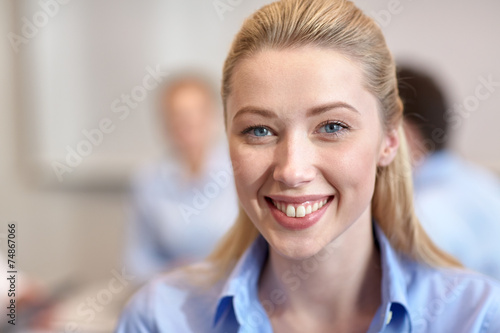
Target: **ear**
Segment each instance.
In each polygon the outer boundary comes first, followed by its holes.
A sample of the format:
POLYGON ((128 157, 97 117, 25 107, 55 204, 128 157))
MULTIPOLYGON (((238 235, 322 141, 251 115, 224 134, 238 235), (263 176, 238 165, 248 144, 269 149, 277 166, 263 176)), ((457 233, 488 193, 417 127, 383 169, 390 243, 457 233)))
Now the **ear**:
POLYGON ((392 129, 385 133, 383 138, 381 148, 377 165, 380 166, 387 166, 392 162, 395 157, 400 143, 398 129, 392 129))

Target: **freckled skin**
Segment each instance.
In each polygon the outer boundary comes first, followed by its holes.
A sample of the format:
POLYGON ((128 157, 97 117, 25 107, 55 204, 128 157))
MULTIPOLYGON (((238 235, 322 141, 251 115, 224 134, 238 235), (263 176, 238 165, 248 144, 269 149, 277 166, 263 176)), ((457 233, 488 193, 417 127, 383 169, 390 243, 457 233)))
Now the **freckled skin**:
POLYGON ((293 259, 307 258, 315 254, 332 241, 340 243, 369 241, 362 238, 368 233, 351 233, 348 239, 343 237, 345 231, 355 224, 371 224, 370 206, 374 189, 376 169, 385 149, 386 135, 382 129, 376 98, 364 88, 362 72, 356 64, 336 51, 315 47, 302 47, 294 50, 264 50, 238 64, 232 78, 232 91, 227 101, 227 134, 233 163, 239 166, 235 176, 236 187, 242 206, 252 221, 269 243, 280 255, 293 259), (288 230, 276 222, 270 212, 264 197, 271 194, 294 196, 322 194, 335 197, 321 219, 311 227, 301 230, 288 230), (355 108, 357 112, 344 107, 335 108, 314 116, 309 116, 306 110, 334 102, 344 102, 355 108), (239 109, 250 106, 272 111, 276 116, 271 118, 249 113, 234 118, 239 109), (323 132, 322 127, 326 121, 338 121, 348 126, 335 134, 323 132), (266 126, 270 135, 258 137, 251 133, 241 134, 250 126, 266 126))

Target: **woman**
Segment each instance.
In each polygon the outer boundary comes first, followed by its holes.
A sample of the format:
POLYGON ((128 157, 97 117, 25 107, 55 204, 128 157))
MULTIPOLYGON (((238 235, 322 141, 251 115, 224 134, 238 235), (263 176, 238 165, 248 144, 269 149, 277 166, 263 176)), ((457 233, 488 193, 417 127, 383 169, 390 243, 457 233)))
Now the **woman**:
POLYGON ((224 66, 222 91, 227 135, 241 209, 235 225, 214 253, 202 264, 169 275, 151 283, 132 300, 121 319, 117 332, 465 332, 496 332, 500 330, 500 288, 498 284, 478 274, 461 270, 457 262, 434 246, 422 229, 413 211, 410 167, 401 127, 402 105, 398 95, 394 64, 379 27, 350 2, 326 0, 311 1, 285 0, 265 6, 246 21, 234 41, 224 66))

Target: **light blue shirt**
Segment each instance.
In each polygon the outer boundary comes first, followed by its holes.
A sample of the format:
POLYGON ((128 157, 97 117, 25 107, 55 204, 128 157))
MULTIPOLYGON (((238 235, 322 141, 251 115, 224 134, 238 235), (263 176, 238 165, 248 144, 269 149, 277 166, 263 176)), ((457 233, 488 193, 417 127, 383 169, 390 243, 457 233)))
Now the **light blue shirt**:
POLYGON ((496 278, 500 280, 500 182, 494 175, 457 157, 449 152, 443 151, 432 154, 424 160, 423 164, 416 168, 414 185, 415 191, 415 202, 416 212, 424 228, 435 243, 441 248, 458 258, 465 266, 496 278))
POLYGON ((186 262, 200 260, 210 253, 214 246, 233 224, 238 212, 238 204, 231 164, 229 157, 227 145, 221 143, 210 152, 202 173, 196 180, 188 180, 186 167, 171 157, 143 169, 134 179, 132 190, 132 209, 128 226, 125 258, 127 270, 141 281, 146 280, 157 273, 186 262))
MULTIPOLYGON (((456 269, 436 269, 414 261, 394 251, 382 231, 375 225, 375 234, 379 244, 382 268, 382 279, 381 288, 382 302, 372 322, 368 332, 397 332, 454 333, 467 332, 496 333, 500 332, 500 285, 492 279, 477 273, 456 269)), ((272 329, 269 319, 258 298, 258 280, 268 252, 268 244, 260 235, 243 255, 227 279, 208 289, 203 289, 187 282, 185 273, 176 273, 159 278, 150 283, 137 293, 129 303, 121 316, 116 333, 174 332, 219 333, 227 332, 254 333, 271 333, 272 329)), ((269 302, 280 302, 280 298, 270 295, 266 308, 273 306, 269 302)))

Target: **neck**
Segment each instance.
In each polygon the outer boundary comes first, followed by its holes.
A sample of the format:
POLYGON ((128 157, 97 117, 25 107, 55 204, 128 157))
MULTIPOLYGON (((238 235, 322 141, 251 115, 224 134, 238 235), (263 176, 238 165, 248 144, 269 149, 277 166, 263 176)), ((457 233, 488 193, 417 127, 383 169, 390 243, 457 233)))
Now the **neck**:
POLYGON ((200 147, 196 149, 186 149, 178 151, 183 164, 186 166, 186 175, 189 179, 193 179, 198 177, 202 173, 205 166, 206 158, 208 147, 200 147))
POLYGON ((287 313, 294 318, 308 316, 311 321, 316 323, 323 322, 336 327, 342 327, 342 323, 348 323, 352 329, 352 320, 360 322, 360 318, 365 318, 369 325, 381 302, 381 281, 380 258, 373 236, 369 209, 363 216, 319 253, 311 258, 299 261, 286 258, 277 253, 270 248, 269 258, 262 273, 259 287, 259 296, 264 306, 271 300, 273 310, 268 313, 272 321, 274 317, 285 318, 287 313), (277 295, 277 289, 281 295, 281 302, 273 301, 273 294, 277 295))

